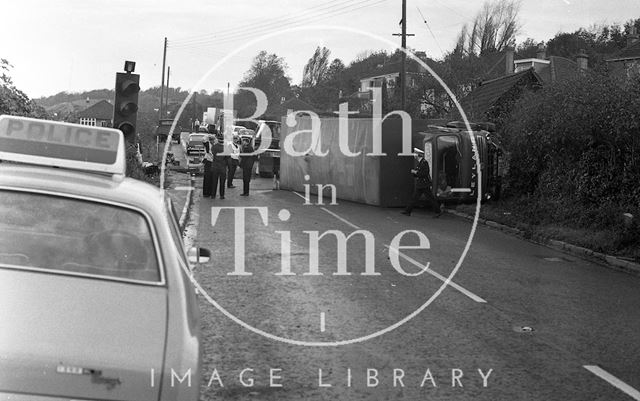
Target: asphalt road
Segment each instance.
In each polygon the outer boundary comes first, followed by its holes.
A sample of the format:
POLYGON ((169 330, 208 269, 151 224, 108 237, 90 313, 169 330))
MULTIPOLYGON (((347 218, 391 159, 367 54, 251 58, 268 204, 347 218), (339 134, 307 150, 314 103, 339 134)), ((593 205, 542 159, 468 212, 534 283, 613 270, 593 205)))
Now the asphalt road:
MULTIPOLYGON (((465 260, 447 287, 442 286, 455 267, 470 236, 471 223, 448 214, 434 220, 426 211, 417 211, 409 218, 399 211, 339 201, 337 205, 306 205, 303 196, 289 191, 273 191, 270 179, 254 179, 250 197, 240 197, 241 180, 235 180, 237 188, 227 190, 226 200, 202 198, 200 177, 187 233, 189 241, 212 250, 213 260, 196 268, 196 279, 218 305, 217 309, 201 295, 205 349, 201 399, 294 400, 310 399, 371 400, 383 399, 486 400, 625 400, 640 399, 640 290, 640 279, 478 225, 465 260), (405 230, 421 232, 428 241, 429 249, 393 249, 392 239, 405 230), (348 235, 357 230, 367 231, 369 244, 363 235, 354 235, 341 250, 330 233, 321 238, 315 247, 314 232, 320 234, 332 229, 348 235), (237 232, 245 230, 244 268, 236 264, 237 232), (264 221, 258 209, 245 209, 245 221, 235 229, 238 208, 263 207, 264 221), (218 217, 212 225, 212 213, 218 217)), ((399 245, 420 245, 416 232, 405 233, 399 245)))

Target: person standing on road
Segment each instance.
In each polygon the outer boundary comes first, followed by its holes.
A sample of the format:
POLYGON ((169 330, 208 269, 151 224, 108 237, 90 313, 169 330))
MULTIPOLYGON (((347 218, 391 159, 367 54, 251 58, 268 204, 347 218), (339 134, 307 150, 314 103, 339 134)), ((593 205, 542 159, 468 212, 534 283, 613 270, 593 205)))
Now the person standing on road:
POLYGON ((221 155, 224 153, 224 147, 220 142, 216 136, 210 136, 212 143, 211 152, 213 157, 212 166, 212 185, 211 197, 214 198, 216 197, 217 188, 219 188, 220 195, 220 199, 225 199, 225 195, 226 173, 228 156, 221 155))
POLYGON ((433 195, 432 188, 432 183, 430 175, 430 168, 428 163, 424 157, 424 153, 421 149, 414 148, 414 156, 417 161, 416 168, 411 170, 412 175, 416 178, 412 199, 409 204, 402 213, 407 216, 411 215, 413 208, 417 206, 420 199, 423 194, 425 195, 427 201, 428 207, 436 213, 433 217, 439 217, 442 213, 440 205, 433 195))
POLYGON ((280 188, 280 154, 278 151, 273 157, 273 167, 274 185, 273 189, 275 190, 279 190, 280 188))
POLYGON ((240 166, 243 171, 243 192, 240 196, 249 196, 249 189, 253 166, 256 158, 254 154, 254 149, 251 145, 249 138, 244 138, 242 142, 241 154, 240 161, 240 166))
POLYGON ((240 150, 237 142, 239 138, 237 134, 234 134, 233 141, 228 143, 227 151, 230 155, 228 160, 227 173, 227 188, 235 188, 233 181, 236 170, 239 164, 239 156, 240 150))
POLYGON ((212 167, 213 156, 211 150, 212 152, 212 144, 208 136, 203 142, 205 152, 203 160, 203 197, 210 197, 211 195, 213 182, 212 167))

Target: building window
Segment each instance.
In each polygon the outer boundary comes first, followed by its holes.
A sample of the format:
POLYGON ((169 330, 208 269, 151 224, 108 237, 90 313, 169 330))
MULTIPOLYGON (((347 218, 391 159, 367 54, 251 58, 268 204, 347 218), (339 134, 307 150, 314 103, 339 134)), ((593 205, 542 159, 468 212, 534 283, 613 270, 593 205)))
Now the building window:
POLYGON ((80 118, 80 124, 85 125, 92 126, 96 126, 96 118, 80 118))

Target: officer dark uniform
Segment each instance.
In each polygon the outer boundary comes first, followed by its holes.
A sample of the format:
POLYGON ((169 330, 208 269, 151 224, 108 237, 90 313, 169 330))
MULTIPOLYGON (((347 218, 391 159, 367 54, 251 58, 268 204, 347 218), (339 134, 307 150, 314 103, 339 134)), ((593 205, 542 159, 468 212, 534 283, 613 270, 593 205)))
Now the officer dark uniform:
MULTIPOLYGON (((203 174, 203 197, 210 197, 212 192, 213 183, 212 166, 212 161, 208 160, 205 157, 203 160, 203 165, 204 169, 203 174)), ((211 154, 212 145, 208 137, 204 142, 205 154, 211 154)))
POLYGON ((211 153, 213 154, 213 160, 211 165, 212 175, 212 180, 211 197, 214 198, 216 197, 217 188, 219 188, 220 195, 220 199, 225 199, 225 186, 226 180, 227 160, 230 156, 221 156, 225 149, 215 136, 212 136, 213 142, 211 149, 211 153))
POLYGON ((256 157, 255 155, 248 155, 254 152, 254 149, 251 145, 249 139, 243 139, 243 144, 241 149, 241 153, 247 155, 240 155, 240 167, 242 168, 243 176, 243 192, 241 196, 249 196, 249 188, 253 167, 256 157))
POLYGON ((411 202, 409 204, 401 214, 410 215, 414 207, 416 207, 422 195, 424 194, 429 208, 433 210, 436 214, 434 217, 439 217, 442 213, 439 202, 435 198, 432 191, 432 184, 430 176, 430 170, 428 162, 424 158, 424 152, 419 149, 414 148, 415 157, 418 162, 416 168, 410 171, 416 179, 416 181, 411 202))

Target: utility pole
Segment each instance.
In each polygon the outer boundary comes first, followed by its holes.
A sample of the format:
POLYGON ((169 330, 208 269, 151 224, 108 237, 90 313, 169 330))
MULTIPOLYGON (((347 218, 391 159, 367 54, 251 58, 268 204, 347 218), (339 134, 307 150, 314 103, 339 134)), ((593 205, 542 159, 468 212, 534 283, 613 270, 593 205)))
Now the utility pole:
POLYGON ((170 76, 170 66, 168 66, 167 69, 167 81, 166 79, 167 85, 165 104, 165 108, 168 113, 168 104, 170 85, 169 86, 170 76))
POLYGON ((193 131, 195 127, 195 122, 197 119, 197 109, 196 111, 197 106, 196 95, 197 97, 197 92, 194 92, 193 95, 192 99, 193 113, 192 125, 191 130, 193 131))
POLYGON ((407 26, 406 9, 406 0, 402 0, 402 15, 401 26, 402 24, 401 34, 393 34, 393 36, 401 36, 401 45, 402 49, 401 58, 400 79, 401 99, 401 107, 404 111, 406 107, 406 95, 405 91, 406 87, 406 36, 414 36, 414 34, 407 34, 406 31, 407 26))
MULTIPOLYGON (((167 43, 167 39, 165 36, 164 41, 164 48, 163 57, 162 70, 161 91, 160 101, 159 112, 159 120, 161 119, 163 118, 163 103, 164 93, 165 71, 166 59, 167 43)), ((159 121, 159 125, 160 125, 160 121, 159 121)))

